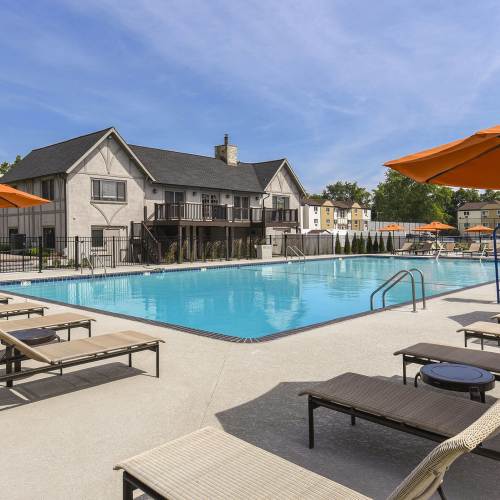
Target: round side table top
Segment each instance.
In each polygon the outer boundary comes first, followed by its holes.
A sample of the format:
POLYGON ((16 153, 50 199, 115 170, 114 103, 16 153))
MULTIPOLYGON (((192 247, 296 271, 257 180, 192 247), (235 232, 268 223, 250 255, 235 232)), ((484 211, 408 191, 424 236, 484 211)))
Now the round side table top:
POLYGON ((32 328, 34 329, 18 330, 20 331, 11 332, 10 335, 27 344, 33 346, 44 344, 52 341, 58 339, 56 331, 48 329, 38 328, 32 328))
POLYGON ((471 388, 477 388, 482 391, 487 391, 492 389, 495 384, 495 378, 493 374, 483 369, 467 365, 447 363, 435 363, 426 365, 419 370, 423 381, 427 384, 451 390, 465 392, 469 392, 471 388))

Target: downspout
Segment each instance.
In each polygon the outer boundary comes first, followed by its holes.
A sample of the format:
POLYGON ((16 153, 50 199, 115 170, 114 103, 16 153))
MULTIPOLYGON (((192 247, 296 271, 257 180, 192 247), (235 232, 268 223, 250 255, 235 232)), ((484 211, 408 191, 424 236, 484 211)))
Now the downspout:
POLYGON ((264 201, 272 195, 269 193, 264 193, 264 195, 262 198, 262 235, 265 240, 266 236, 266 229, 265 216, 265 212, 264 201))

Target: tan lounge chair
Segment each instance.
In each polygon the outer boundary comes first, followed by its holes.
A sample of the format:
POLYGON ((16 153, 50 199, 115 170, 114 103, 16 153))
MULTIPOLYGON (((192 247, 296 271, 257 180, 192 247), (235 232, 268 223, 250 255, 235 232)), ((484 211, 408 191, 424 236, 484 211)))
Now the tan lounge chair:
MULTIPOLYGON (((357 417, 408 433, 438 441, 444 440, 459 433, 481 416, 487 410, 488 405, 439 392, 427 390, 354 373, 345 373, 332 379, 315 385, 299 394, 308 396, 309 428, 309 447, 314 448, 314 410, 319 407, 323 407, 350 415, 353 426, 357 417)), ((500 461, 500 435, 491 438, 473 452, 500 461)))
POLYGON ((76 313, 69 312, 71 313, 58 313, 34 318, 13 320, 1 324, 3 330, 7 332, 12 332, 35 328, 46 328, 57 331, 62 330, 67 330, 68 336, 68 340, 71 340, 71 330, 80 327, 88 329, 88 336, 91 337, 91 325, 95 320, 95 318, 76 313))
POLYGON ((431 253, 434 251, 434 243, 432 242, 423 242, 422 245, 414 250, 415 255, 422 254, 422 255, 426 254, 431 253))
POLYGON ((44 310, 49 307, 38 304, 30 302, 22 302, 24 303, 6 304, 0 304, 0 318, 4 318, 8 319, 12 316, 23 315, 27 315, 29 319, 31 314, 35 314, 44 315, 44 310))
MULTIPOLYGON (((115 466, 115 470, 123 470, 123 500, 132 500, 134 490, 138 488, 153 498, 184 499, 204 498, 209 499, 284 499, 365 500, 369 498, 358 492, 301 467, 217 429, 206 427, 122 462, 115 466)), ((500 403, 497 403, 461 432, 435 447, 389 496, 389 500, 429 499, 437 490, 444 499, 441 487, 445 473, 457 458, 473 450, 500 427, 500 403)))
POLYGON ((471 258, 474 254, 480 254, 481 252, 481 247, 479 243, 471 243, 468 249, 462 251, 462 255, 469 254, 470 254, 471 258))
POLYGON ((139 332, 133 331, 123 331, 101 335, 89 338, 42 345, 36 347, 30 346, 4 331, 0 329, 0 341, 6 345, 6 374, 0 377, 0 382, 7 382, 7 387, 12 387, 13 381, 33 375, 59 369, 62 375, 62 369, 101 360, 124 355, 128 355, 129 366, 132 366, 132 354, 139 351, 150 350, 156 352, 156 377, 159 377, 159 343, 164 340, 139 332), (13 363, 21 356, 46 364, 45 366, 13 372, 13 363))
POLYGON ((406 384, 407 380, 406 366, 413 363, 423 365, 433 362, 443 362, 469 365, 484 369, 494 374, 496 380, 500 380, 500 353, 474 350, 464 348, 460 348, 444 345, 428 343, 419 343, 396 351, 393 355, 402 355, 403 373, 403 383, 406 384))
POLYGON ((455 242, 445 242, 443 246, 442 245, 441 253, 455 253, 456 251, 456 246, 455 242))
POLYGON ((400 248, 395 250, 394 252, 397 253, 410 253, 413 249, 413 242, 405 242, 400 248))
POLYGON ((476 338, 480 339, 481 347, 482 351, 484 348, 484 340, 495 340, 500 343, 500 324, 496 324, 491 322, 479 321, 463 327, 457 330, 457 332, 464 332, 464 344, 467 348, 469 338, 476 338))

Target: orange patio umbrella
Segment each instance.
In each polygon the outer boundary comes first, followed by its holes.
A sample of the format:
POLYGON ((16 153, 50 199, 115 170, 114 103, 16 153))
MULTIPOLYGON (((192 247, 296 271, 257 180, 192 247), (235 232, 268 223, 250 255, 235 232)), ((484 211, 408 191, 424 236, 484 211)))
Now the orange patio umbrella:
POLYGON ((41 205, 41 204, 50 203, 50 200, 45 199, 16 189, 10 186, 4 184, 0 184, 0 208, 24 208, 41 205))
POLYGON ((484 189, 500 189, 500 177, 499 173, 500 157, 500 124, 487 129, 481 130, 468 137, 384 163, 384 165, 394 169, 418 182, 460 187, 484 189))
POLYGON ((455 229, 455 227, 438 221, 432 221, 431 223, 427 224, 417 227, 414 229, 415 231, 430 232, 435 232, 436 234, 436 242, 437 244, 438 236, 439 232, 442 231, 446 230, 455 229))
POLYGON ((475 233, 474 232, 479 234, 479 242, 481 245, 481 234, 484 233, 493 233, 493 229, 483 225, 477 225, 470 228, 466 229, 465 228, 465 232, 471 233, 475 233))
POLYGON ((404 229, 403 227, 397 224, 389 224, 387 225, 382 227, 377 230, 383 232, 387 232, 392 231, 390 232, 399 231, 403 231, 404 229))

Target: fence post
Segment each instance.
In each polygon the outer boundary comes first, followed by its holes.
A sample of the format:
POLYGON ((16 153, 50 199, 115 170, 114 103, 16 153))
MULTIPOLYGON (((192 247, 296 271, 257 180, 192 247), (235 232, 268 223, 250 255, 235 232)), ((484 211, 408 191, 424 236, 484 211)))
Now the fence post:
POLYGON ((74 255, 75 269, 78 270, 79 268, 79 237, 77 236, 75 236, 74 245, 74 255))
POLYGON ((40 273, 42 272, 43 262, 43 243, 42 236, 39 236, 38 239, 38 272, 40 273))
POLYGON ((317 255, 320 255, 320 235, 318 232, 317 239, 317 255))
POLYGON ((115 268, 116 266, 116 260, 115 249, 116 251, 115 242, 115 236, 112 236, 112 267, 115 268))
POLYGON ((332 255, 335 255, 335 239, 333 233, 331 236, 331 243, 332 255))

